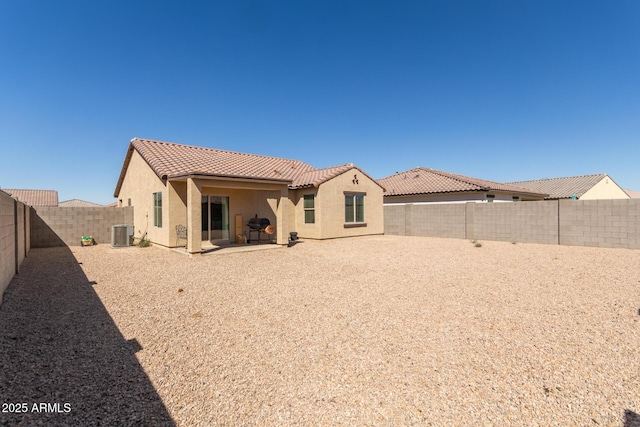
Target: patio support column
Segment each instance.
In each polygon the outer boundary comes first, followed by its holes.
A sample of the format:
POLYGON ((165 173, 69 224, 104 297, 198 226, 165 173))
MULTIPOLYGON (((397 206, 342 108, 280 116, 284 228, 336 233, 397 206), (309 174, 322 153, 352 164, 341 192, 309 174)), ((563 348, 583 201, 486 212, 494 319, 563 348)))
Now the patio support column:
POLYGON ((201 233, 202 222, 201 213, 202 194, 200 189, 193 178, 187 178, 187 227, 188 231, 187 240, 187 251, 191 254, 197 254, 201 253, 202 246, 201 233))
POLYGON ((276 240, 277 244, 287 244, 288 242, 289 223, 290 215, 289 216, 290 211, 289 206, 288 188, 285 188, 280 191, 280 194, 278 199, 276 215, 276 240))

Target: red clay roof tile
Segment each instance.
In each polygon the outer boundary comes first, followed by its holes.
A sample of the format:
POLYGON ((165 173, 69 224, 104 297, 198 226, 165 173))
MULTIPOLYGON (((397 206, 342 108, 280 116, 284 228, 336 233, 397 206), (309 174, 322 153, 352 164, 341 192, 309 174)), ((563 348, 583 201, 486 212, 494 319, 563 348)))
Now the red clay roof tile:
POLYGON ((514 182, 509 184, 517 185, 535 190, 542 191, 548 194, 547 199, 558 199, 571 198, 574 194, 578 198, 580 197, 604 178, 608 175, 605 174, 594 174, 588 175, 568 177, 554 178, 514 182))
MULTIPOLYGON (((137 151, 161 179, 178 178, 197 175, 216 177, 230 177, 260 180, 281 181, 288 184, 290 189, 302 188, 316 186, 354 167, 353 163, 321 169, 316 168, 302 161, 202 147, 192 146, 146 139, 134 138, 131 142, 120 176, 115 193, 117 197, 133 149, 137 151)), ((360 173, 366 174, 359 169, 360 173)))
POLYGON ((60 202, 59 203, 59 207, 104 207, 104 205, 102 205, 95 203, 79 199, 72 199, 60 202))
POLYGON ((640 198, 640 192, 635 191, 627 189, 625 190, 624 190, 629 196, 629 197, 633 199, 634 198, 640 198))
POLYGON ((426 194, 448 193, 478 191, 505 191, 509 192, 531 194, 541 196, 547 194, 538 191, 500 183, 465 176, 423 167, 419 167, 398 173, 377 181, 386 189, 385 196, 398 196, 426 194))
POLYGON ((40 206, 45 207, 54 206, 52 207, 58 206, 58 192, 55 190, 41 190, 19 189, 2 189, 2 190, 26 205, 33 206, 40 206))

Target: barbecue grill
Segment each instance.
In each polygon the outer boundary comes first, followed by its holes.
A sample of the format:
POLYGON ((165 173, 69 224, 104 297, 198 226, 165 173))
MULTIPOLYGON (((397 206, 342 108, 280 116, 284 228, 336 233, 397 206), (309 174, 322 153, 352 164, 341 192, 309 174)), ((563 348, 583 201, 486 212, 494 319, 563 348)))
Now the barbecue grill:
POLYGON ((267 218, 258 218, 257 215, 255 217, 250 219, 247 224, 249 231, 248 236, 247 243, 251 243, 251 233, 258 233, 258 243, 261 243, 261 238, 262 234, 269 235, 273 234, 276 228, 270 225, 270 220, 267 218))

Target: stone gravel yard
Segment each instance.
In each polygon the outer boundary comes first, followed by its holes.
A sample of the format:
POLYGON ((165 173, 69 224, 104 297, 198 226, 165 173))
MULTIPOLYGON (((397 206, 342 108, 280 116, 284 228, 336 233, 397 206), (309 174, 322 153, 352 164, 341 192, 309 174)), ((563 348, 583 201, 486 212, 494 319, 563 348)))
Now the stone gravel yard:
POLYGON ((325 241, 304 241, 294 247, 252 252, 217 253, 191 258, 158 247, 113 249, 106 245, 60 249, 34 249, 7 292, 0 310, 2 380, 0 387, 3 401, 45 399, 71 402, 71 414, 0 414, 5 424, 61 423, 204 426, 215 425, 335 425, 640 426, 640 251, 480 241, 480 246, 465 240, 391 236, 375 236, 325 241), (33 345, 48 354, 64 353, 64 359, 33 355, 33 345), (43 331, 52 321, 58 327, 43 331), (35 274, 48 262, 48 270, 35 274))

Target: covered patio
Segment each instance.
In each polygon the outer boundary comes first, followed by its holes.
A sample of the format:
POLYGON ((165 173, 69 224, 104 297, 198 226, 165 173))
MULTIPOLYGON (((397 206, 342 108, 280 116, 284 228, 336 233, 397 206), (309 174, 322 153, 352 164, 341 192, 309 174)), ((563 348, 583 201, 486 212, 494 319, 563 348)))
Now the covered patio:
POLYGON ((190 176, 173 178, 168 181, 170 191, 170 199, 177 201, 170 204, 170 221, 176 222, 168 225, 173 229, 185 223, 187 229, 185 247, 188 254, 197 254, 216 247, 228 245, 236 242, 236 236, 241 236, 249 239, 247 223, 253 217, 266 218, 275 228, 274 235, 267 237, 269 242, 287 244, 287 233, 285 223, 285 206, 288 201, 288 180, 271 180, 247 179, 228 177, 190 176), (171 197, 173 192, 177 197, 171 197))

